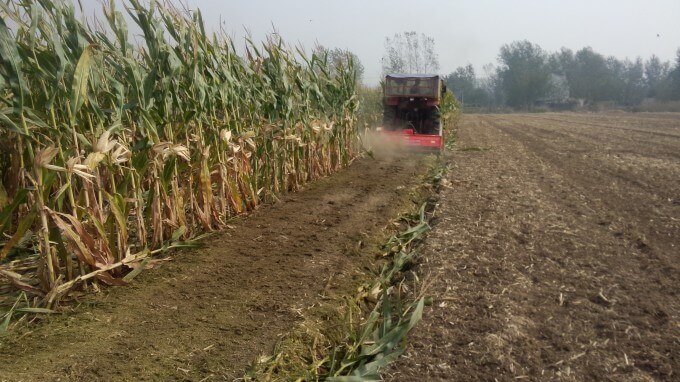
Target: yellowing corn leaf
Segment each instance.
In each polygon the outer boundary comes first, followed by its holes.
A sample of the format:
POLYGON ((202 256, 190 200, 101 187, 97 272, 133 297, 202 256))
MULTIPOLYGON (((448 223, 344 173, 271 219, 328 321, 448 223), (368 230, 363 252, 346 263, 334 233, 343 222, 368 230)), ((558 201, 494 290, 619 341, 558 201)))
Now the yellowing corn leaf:
POLYGON ((108 285, 115 286, 123 286, 128 285, 128 283, 122 279, 116 278, 115 278, 108 273, 104 272, 99 274, 98 275, 97 273, 96 278, 101 281, 108 285))
POLYGON ((243 210, 243 201, 239 192, 238 187, 233 179, 231 178, 227 180, 230 192, 230 196, 229 200, 232 207, 235 213, 240 214, 243 210))
POLYGON ((110 140, 110 133, 108 130, 103 132, 95 144, 94 151, 100 153, 107 153, 113 149, 116 145, 116 141, 110 140))
POLYGON ((69 245, 80 261, 91 266, 95 266, 95 260, 90 250, 86 244, 81 241, 80 237, 64 220, 60 218, 56 212, 49 210, 50 215, 55 223, 62 233, 68 240, 69 245))
POLYGON ((253 139, 252 138, 248 138, 245 140, 245 144, 246 143, 254 150, 256 149, 256 145, 253 139))
POLYGON ((95 176, 87 172, 90 170, 88 166, 83 164, 79 163, 80 158, 76 157, 71 157, 67 162, 67 172, 71 174, 75 174, 84 180, 90 182, 95 176))
POLYGON ((127 148, 120 144, 118 144, 114 151, 111 154, 111 159, 112 163, 117 164, 121 164, 126 162, 129 161, 132 155, 130 151, 127 148))
POLYGON ((157 154, 162 155, 167 149, 170 145, 170 143, 168 142, 160 142, 153 145, 152 150, 157 154))
POLYGON ((93 152, 89 154, 85 160, 84 164, 88 169, 93 170, 97 168, 100 162, 104 160, 106 156, 104 153, 100 152, 93 152))
POLYGON ((189 149, 185 146, 180 144, 175 144, 170 147, 170 149, 173 154, 178 156, 182 158, 188 162, 190 162, 190 153, 189 149))
POLYGON ((252 138, 256 136, 256 134, 254 130, 250 130, 248 131, 243 133, 240 138, 246 140, 244 139, 252 138))
POLYGON ((45 148, 38 151, 35 155, 34 162, 35 169, 44 168, 49 165, 49 164, 59 152, 58 149, 53 146, 50 146, 45 148))
POLYGON ((222 129, 220 132, 220 137, 224 142, 229 143, 230 143, 232 135, 232 133, 230 130, 226 129, 222 129))
POLYGON ((0 209, 2 209, 9 204, 9 198, 7 193, 1 181, 0 182, 0 209))
POLYGON ((90 234, 76 218, 70 215, 58 213, 48 208, 46 208, 56 225, 68 240, 68 244, 75 253, 79 260, 95 268, 101 268, 113 263, 111 254, 106 246, 98 246, 95 240, 90 234), (67 222, 62 217, 66 218, 67 222))
POLYGON ((109 195, 111 194, 106 193, 106 196, 109 202, 110 208, 114 216, 116 222, 118 226, 118 230, 124 242, 127 240, 127 225, 126 204, 124 198, 119 194, 109 195))
POLYGON ((0 269, 0 276, 3 276, 7 279, 16 287, 21 290, 25 291, 41 296, 43 295, 43 292, 39 289, 21 281, 21 275, 6 270, 0 269))
POLYGON ((173 144, 169 142, 161 142, 154 145, 152 149, 155 153, 161 157, 164 163, 170 156, 178 156, 187 161, 188 163, 190 160, 190 153, 189 149, 185 146, 181 144, 173 144))

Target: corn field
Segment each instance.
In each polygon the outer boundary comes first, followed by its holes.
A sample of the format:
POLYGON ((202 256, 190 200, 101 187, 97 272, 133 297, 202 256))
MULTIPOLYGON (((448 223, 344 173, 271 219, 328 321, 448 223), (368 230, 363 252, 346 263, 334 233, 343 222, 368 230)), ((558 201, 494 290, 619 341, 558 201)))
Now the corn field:
POLYGON ((160 251, 179 246, 204 233, 225 227, 229 219, 252 210, 261 204, 348 164, 359 152, 356 112, 358 107, 353 61, 331 71, 325 57, 288 46, 275 34, 259 45, 246 38, 244 52, 238 55, 234 42, 223 32, 207 33, 200 11, 189 11, 153 2, 148 5, 128 0, 125 9, 116 9, 112 1, 104 9, 103 18, 85 24, 70 1, 32 0, 0 0, 0 206, 0 280, 35 297, 35 305, 51 307, 73 288, 106 284, 119 285, 160 251), (135 25, 127 26, 122 12, 127 12, 135 25), (142 31, 136 37, 129 29, 142 31))

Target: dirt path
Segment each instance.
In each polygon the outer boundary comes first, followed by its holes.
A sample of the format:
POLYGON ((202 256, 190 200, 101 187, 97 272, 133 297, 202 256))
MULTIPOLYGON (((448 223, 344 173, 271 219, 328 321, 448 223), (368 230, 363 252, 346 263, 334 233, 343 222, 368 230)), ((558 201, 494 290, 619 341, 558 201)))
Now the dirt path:
POLYGON ((262 208, 251 216, 234 223, 234 228, 211 237, 205 249, 173 254, 175 260, 157 270, 145 272, 130 287, 113 289, 93 301, 89 298, 72 314, 52 318, 46 323, 25 329, 0 340, 0 381, 141 381, 145 380, 162 381, 184 380, 191 381, 232 380, 243 375, 245 368, 259 356, 270 352, 280 335, 290 330, 301 318, 300 311, 312 305, 324 295, 352 284, 357 270, 368 261, 355 253, 357 242, 378 233, 408 200, 408 187, 424 169, 419 164, 421 157, 395 161, 364 159, 335 175, 315 182, 306 190, 288 196, 280 203, 262 208))
POLYGON ((410 338, 405 358, 388 374, 391 381, 563 380, 670 381, 680 377, 680 114, 542 114, 538 115, 465 116, 459 128, 459 140, 438 212, 438 221, 423 250, 427 261, 420 270, 436 279, 431 290, 436 300, 410 338))

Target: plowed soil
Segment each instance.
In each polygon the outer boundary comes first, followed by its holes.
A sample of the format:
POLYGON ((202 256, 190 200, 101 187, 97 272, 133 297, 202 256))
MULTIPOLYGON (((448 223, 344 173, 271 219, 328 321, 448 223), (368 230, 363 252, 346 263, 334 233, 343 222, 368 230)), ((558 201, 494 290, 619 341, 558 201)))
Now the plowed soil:
POLYGON ((111 289, 94 298, 86 296, 82 305, 74 308, 72 313, 50 318, 36 325, 25 326, 0 339, 0 381, 230 381, 243 376, 246 367, 261 355, 270 353, 279 338, 302 320, 301 311, 315 304, 324 294, 345 292, 342 288, 354 288, 359 269, 373 260, 358 249, 358 243, 382 234, 383 227, 409 205, 409 189, 427 169, 422 164, 424 157, 420 157, 378 160, 366 158, 330 177, 316 181, 308 189, 284 197, 280 203, 262 208, 252 215, 233 223, 233 228, 210 237, 204 249, 172 253, 173 260, 160 268, 142 273, 131 286, 111 289))
POLYGON ((458 142, 452 155, 453 165, 441 196, 437 223, 423 249, 425 260, 419 272, 432 277, 434 302, 411 337, 405 357, 390 371, 388 381, 508 381, 512 380, 621 381, 680 381, 680 114, 567 114, 522 115, 468 115, 459 124, 458 142))

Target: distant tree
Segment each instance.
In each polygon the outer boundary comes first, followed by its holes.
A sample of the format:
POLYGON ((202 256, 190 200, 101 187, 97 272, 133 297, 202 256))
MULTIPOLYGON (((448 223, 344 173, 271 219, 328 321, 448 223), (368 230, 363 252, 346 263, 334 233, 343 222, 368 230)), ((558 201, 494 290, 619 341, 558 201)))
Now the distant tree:
POLYGON ((645 97, 647 92, 647 88, 645 82, 643 60, 639 57, 633 62, 627 60, 623 62, 623 74, 622 78, 623 82, 623 92, 619 101, 621 104, 629 106, 640 104, 645 97))
POLYGON ((466 67, 458 67, 455 71, 444 77, 444 80, 447 86, 461 103, 466 104, 486 105, 488 102, 488 95, 481 85, 475 73, 474 67, 469 63, 466 67))
POLYGON ((669 62, 662 62, 656 55, 652 55, 645 63, 644 67, 645 75, 645 82, 647 89, 647 97, 656 98, 662 96, 663 91, 662 89, 665 85, 665 81, 667 81, 669 73, 669 62))
POLYGON ((603 95, 599 100, 608 101, 612 101, 620 103, 624 103, 626 99, 626 94, 627 82, 626 78, 627 68, 627 61, 622 61, 613 56, 608 56, 605 61, 607 70, 603 76, 602 79, 600 91, 603 95))
POLYGON ((550 101, 563 102, 570 97, 569 88, 568 82, 566 76, 560 74, 552 73, 550 74, 549 83, 546 92, 545 98, 550 101))
POLYGON ((618 92, 613 73, 618 70, 618 62, 614 59, 607 59, 602 55, 593 51, 589 46, 578 51, 574 55, 573 63, 566 74, 569 85, 571 97, 583 99, 589 102, 608 100, 615 100, 618 92))
POLYGON ((335 48, 331 49, 325 47, 319 44, 313 51, 318 55, 327 57, 330 70, 336 72, 339 68, 348 66, 349 59, 351 60, 354 66, 356 75, 356 81, 360 83, 363 79, 365 69, 357 55, 346 49, 335 48))
POLYGON ((393 37, 386 37, 385 44, 385 52, 382 58, 382 66, 383 74, 390 73, 433 73, 439 71, 439 65, 438 56, 435 49, 435 42, 433 38, 421 33, 421 34, 412 31, 395 34, 393 37))
POLYGON ((626 106, 638 105, 647 97, 665 101, 670 100, 680 100, 680 48, 673 63, 663 62, 655 55, 644 61, 639 57, 634 60, 616 58, 612 56, 606 57, 587 46, 575 52, 566 48, 547 54, 539 46, 526 41, 519 41, 502 47, 499 54, 497 69, 490 64, 484 67, 484 75, 479 78, 471 65, 458 68, 443 78, 449 87, 461 101, 468 105, 472 104, 486 106, 491 109, 505 105, 513 107, 529 107, 538 100, 564 101, 570 98, 582 99, 589 103, 607 101, 626 106))
POLYGON ((501 80, 498 74, 498 71, 493 64, 490 63, 483 66, 484 77, 480 81, 480 85, 487 95, 488 99, 487 107, 490 109, 494 109, 505 105, 505 97, 501 85, 501 80))
POLYGON ((466 67, 459 67, 453 72, 444 77, 444 80, 449 90, 452 91, 458 100, 463 103, 467 102, 465 98, 466 93, 469 96, 474 91, 476 78, 474 68, 470 63, 466 67))
POLYGON ((501 47, 499 58, 500 67, 496 71, 501 82, 501 86, 506 97, 506 101, 509 106, 529 108, 533 103, 546 95, 550 84, 550 71, 547 62, 547 55, 540 46, 526 41, 517 41, 501 47))
POLYGON ((568 79, 572 73, 574 66, 574 54, 572 50, 563 47, 560 51, 550 54, 548 61, 548 65, 551 72, 556 75, 564 77, 568 79))

